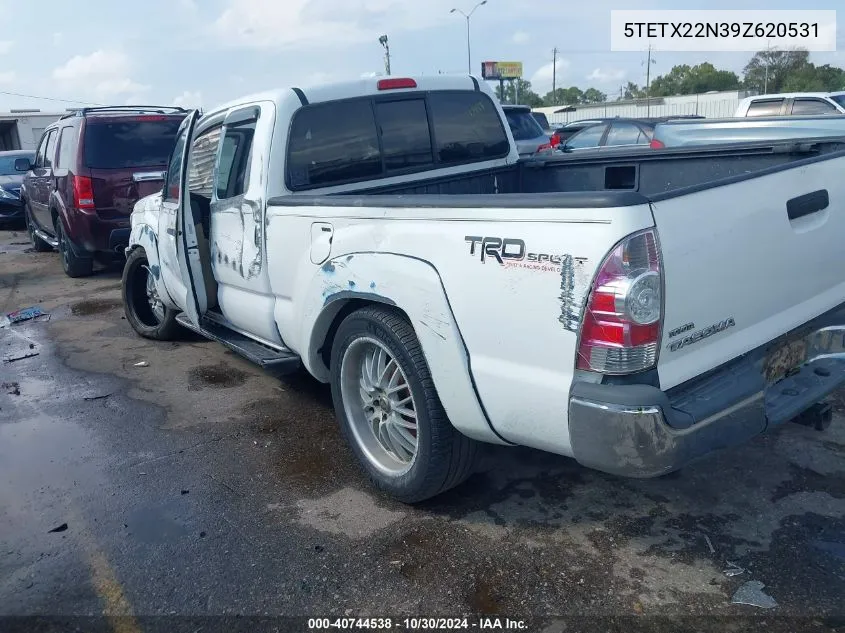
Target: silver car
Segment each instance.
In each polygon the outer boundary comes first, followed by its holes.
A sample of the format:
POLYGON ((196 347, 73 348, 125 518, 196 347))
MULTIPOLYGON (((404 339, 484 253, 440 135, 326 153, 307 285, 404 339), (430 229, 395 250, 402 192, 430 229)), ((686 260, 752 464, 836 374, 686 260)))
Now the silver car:
POLYGON ((544 131, 531 112, 529 106, 511 105, 502 105, 503 109, 516 144, 520 156, 534 155, 541 146, 549 144, 550 138, 544 131))
POLYGON ((845 115, 820 115, 818 116, 793 116, 753 117, 722 119, 706 119, 694 121, 671 121, 658 124, 655 128, 650 147, 657 149, 689 146, 802 139, 806 138, 845 137, 845 115))

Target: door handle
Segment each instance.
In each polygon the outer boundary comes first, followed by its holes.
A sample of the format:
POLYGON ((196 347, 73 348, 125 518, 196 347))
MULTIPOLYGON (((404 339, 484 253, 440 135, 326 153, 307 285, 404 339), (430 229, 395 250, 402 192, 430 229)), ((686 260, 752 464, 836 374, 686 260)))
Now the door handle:
POLYGON ((789 220, 794 220, 825 209, 830 205, 828 190, 822 189, 790 199, 786 202, 787 213, 789 220))

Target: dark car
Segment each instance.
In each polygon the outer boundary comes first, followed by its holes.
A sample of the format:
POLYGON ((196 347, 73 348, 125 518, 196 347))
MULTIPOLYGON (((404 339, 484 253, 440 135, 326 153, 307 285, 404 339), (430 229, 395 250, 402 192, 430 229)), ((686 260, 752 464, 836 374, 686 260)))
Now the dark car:
POLYGON ((700 119, 705 117, 698 115, 678 115, 674 116, 647 118, 628 118, 614 117, 587 119, 574 121, 555 129, 554 133, 562 144, 577 133, 586 128, 598 124, 607 124, 616 121, 642 121, 648 123, 653 122, 655 126, 656 123, 670 120, 681 119, 700 119))
POLYGON ((130 217, 134 204, 141 198, 163 188, 163 175, 179 127, 187 112, 180 108, 149 106, 117 106, 76 110, 46 128, 39 143, 35 158, 25 177, 21 194, 31 240, 36 250, 43 251, 58 248, 63 268, 72 278, 91 274, 94 260, 106 263, 122 255, 130 234, 130 217))
POLYGON ((0 152, 0 225, 20 222, 24 220, 24 214, 20 196, 21 185, 28 166, 34 159, 35 153, 31 151, 16 150, 0 152))

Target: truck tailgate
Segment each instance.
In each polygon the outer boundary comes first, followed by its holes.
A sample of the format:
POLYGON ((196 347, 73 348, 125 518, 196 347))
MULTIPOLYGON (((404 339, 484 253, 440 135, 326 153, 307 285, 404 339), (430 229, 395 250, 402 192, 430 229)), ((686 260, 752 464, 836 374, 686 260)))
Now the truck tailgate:
POLYGON ((658 366, 661 388, 671 388, 765 344, 845 301, 845 156, 811 161, 787 169, 779 168, 757 176, 677 195, 669 194, 655 197, 652 206, 665 266, 665 318, 658 366))

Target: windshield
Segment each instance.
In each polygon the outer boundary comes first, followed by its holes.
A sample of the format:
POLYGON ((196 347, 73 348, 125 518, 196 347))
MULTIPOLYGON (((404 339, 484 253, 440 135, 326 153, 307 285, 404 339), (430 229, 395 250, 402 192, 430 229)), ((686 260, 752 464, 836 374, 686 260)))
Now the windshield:
POLYGON ((534 139, 544 135, 543 129, 542 129, 530 112, 509 111, 505 111, 507 120, 515 140, 523 140, 534 139))
POLYGON ((182 119, 178 117, 156 118, 124 121, 98 122, 89 121, 85 129, 84 152, 85 165, 90 168, 123 168, 165 165, 175 143, 175 138, 182 119))
POLYGON ((19 159, 28 158, 32 164, 34 161, 34 153, 22 153, 13 155, 5 156, 0 157, 0 175, 4 176, 15 175, 21 175, 25 172, 15 170, 15 161, 19 159))
POLYGON ((842 108, 845 109, 845 94, 838 94, 836 95, 831 95, 831 99, 838 105, 842 108))

